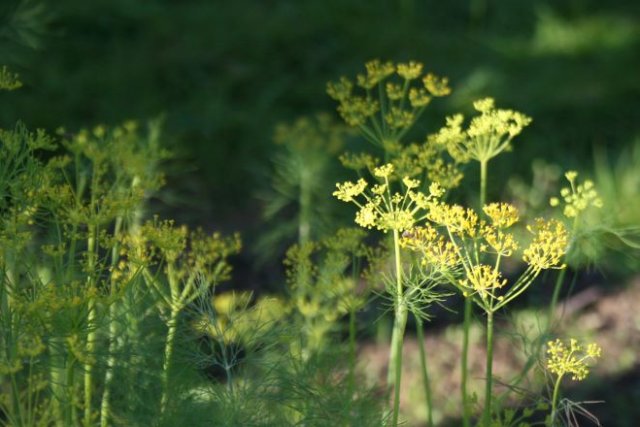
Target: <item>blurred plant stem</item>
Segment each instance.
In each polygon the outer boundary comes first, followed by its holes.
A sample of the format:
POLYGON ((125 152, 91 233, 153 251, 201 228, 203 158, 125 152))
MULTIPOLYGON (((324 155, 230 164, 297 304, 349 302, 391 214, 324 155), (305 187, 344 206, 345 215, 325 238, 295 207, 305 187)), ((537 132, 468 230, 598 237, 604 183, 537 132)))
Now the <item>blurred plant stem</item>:
POLYGON ((428 427, 434 427, 432 410, 433 408, 432 401, 432 396, 428 372, 425 348, 425 341, 423 329, 423 321, 419 315, 415 315, 417 332, 418 344, 419 345, 420 357, 423 385, 425 393, 425 398, 427 410, 427 422, 428 427))

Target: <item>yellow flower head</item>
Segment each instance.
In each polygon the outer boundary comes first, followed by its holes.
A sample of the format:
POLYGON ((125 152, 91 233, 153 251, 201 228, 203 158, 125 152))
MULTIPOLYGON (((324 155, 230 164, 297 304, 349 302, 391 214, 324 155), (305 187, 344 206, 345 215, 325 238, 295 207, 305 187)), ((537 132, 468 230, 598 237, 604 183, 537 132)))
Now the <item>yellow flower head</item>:
MULTIPOLYGON (((575 218, 583 211, 592 206, 598 208, 603 206, 602 200, 599 196, 592 181, 587 180, 580 184, 577 183, 576 179, 579 174, 575 171, 569 171, 564 174, 571 186, 563 188, 560 193, 564 206, 563 212, 566 217, 571 218, 575 218)), ((550 206, 558 206, 562 203, 558 197, 552 197, 550 200, 550 206)))
POLYGON ((338 82, 329 82, 327 85, 327 92, 331 98, 338 101, 342 101, 346 100, 351 96, 353 88, 353 84, 350 80, 343 76, 338 82))
POLYGON ((448 79, 445 77, 439 77, 433 74, 429 73, 423 78, 423 82, 424 86, 433 96, 438 97, 449 95, 451 93, 451 89, 448 85, 448 79))
POLYGON ((461 281, 461 286, 464 288, 468 288, 472 293, 477 292, 484 300, 489 296, 497 298, 493 292, 498 289, 506 285, 506 279, 502 279, 500 272, 490 266, 480 264, 482 265, 475 265, 465 279, 461 281))
POLYGON ((534 236, 533 240, 527 249, 524 251, 523 260, 531 266, 539 270, 554 268, 564 268, 565 266, 561 261, 567 250, 569 235, 567 230, 563 223, 553 219, 546 221, 542 218, 538 218, 533 225, 529 225, 527 228, 534 236))
POLYGON ((400 243, 403 247, 422 254, 422 265, 426 266, 439 270, 448 270, 460 264, 460 260, 455 246, 451 241, 440 235, 435 228, 427 224, 422 227, 415 227, 403 233, 400 243))
POLYGON ((431 203, 428 218, 435 223, 447 227, 452 233, 463 234, 473 237, 477 234, 479 220, 477 214, 471 209, 463 207, 459 205, 449 205, 445 203, 431 203))
POLYGON ((387 178, 393 173, 394 169, 394 168, 393 164, 389 163, 384 165, 383 165, 374 169, 373 174, 377 177, 383 178, 387 178))
POLYGON ((484 212, 490 217, 494 226, 498 228, 508 228, 519 220, 519 213, 516 207, 510 204, 504 203, 492 203, 483 207, 484 212))
POLYGON ((390 100, 395 101, 402 99, 403 95, 403 90, 401 85, 399 84, 388 82, 385 87, 386 89, 387 96, 390 100))
MULTIPOLYGON (((502 256, 508 257, 512 255, 514 251, 518 249, 518 244, 514 237, 511 233, 506 233, 499 229, 493 226, 485 226, 482 230, 482 234, 484 239, 495 254, 502 256)), ((487 248, 482 248, 485 252, 489 252, 487 248)))
POLYGON ((336 183, 337 190, 333 192, 333 195, 339 199, 345 202, 349 202, 353 201, 354 197, 358 196, 363 192, 367 185, 366 181, 361 178, 355 183, 349 181, 342 183, 336 183))
POLYGON ((423 64, 413 61, 408 62, 410 63, 399 63, 397 66, 397 72, 399 76, 406 80, 413 80, 418 78, 422 73, 423 68, 423 64))
POLYGON ((431 97, 425 89, 419 88, 411 88, 409 92, 409 98, 411 106, 416 108, 425 106, 429 104, 431 100, 431 97))
POLYGON ((566 374, 571 374, 573 380, 583 380, 589 374, 589 362, 593 361, 601 356, 601 348, 595 343, 591 343, 586 346, 580 344, 574 339, 570 339, 568 347, 559 339, 547 342, 547 356, 548 354, 547 366, 548 370, 560 377, 566 374))

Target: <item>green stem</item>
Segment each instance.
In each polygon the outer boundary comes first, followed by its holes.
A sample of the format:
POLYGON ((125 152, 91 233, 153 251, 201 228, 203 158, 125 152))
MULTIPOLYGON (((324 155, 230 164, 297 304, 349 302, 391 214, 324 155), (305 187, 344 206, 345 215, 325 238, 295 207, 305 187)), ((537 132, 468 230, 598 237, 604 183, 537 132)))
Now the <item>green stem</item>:
POLYGON ((355 381, 356 359, 356 312, 353 306, 350 308, 349 319, 349 348, 350 364, 349 377, 350 397, 353 398, 353 394, 355 390, 355 381))
POLYGON ((565 268, 559 271, 559 273, 557 277, 551 301, 549 308, 548 319, 548 324, 550 325, 553 323, 554 319, 560 292, 566 273, 567 269, 565 268))
MULTIPOLYGON (((100 416, 100 423, 101 427, 108 427, 110 407, 110 397, 111 385, 113 378, 113 373, 116 362, 116 358, 117 326, 117 303, 112 301, 109 311, 109 348, 108 352, 107 365, 104 382, 104 389, 101 403, 100 416)), ((111 259, 111 269, 115 268, 118 262, 120 245, 116 243, 112 248, 111 259)), ((117 217, 115 222, 114 231, 114 238, 119 236, 123 221, 122 217, 117 217)), ((116 284, 111 280, 111 286, 110 293, 112 297, 116 294, 116 284)))
POLYGON ((480 164, 480 207, 482 211, 482 209, 486 203, 486 194, 487 174, 487 170, 488 162, 482 161, 480 164))
POLYGON ((174 343, 176 335, 179 310, 180 309, 172 308, 169 320, 167 324, 168 326, 167 338, 165 346, 164 355, 162 378, 162 380, 161 414, 165 412, 166 407, 168 400, 169 374, 174 346, 174 343))
POLYGON ((485 396, 485 405, 483 419, 483 426, 488 427, 491 425, 492 406, 492 375, 493 353, 493 312, 489 311, 487 314, 487 340, 486 344, 487 348, 486 367, 485 396))
POLYGON ((560 385, 561 383, 562 376, 559 376, 555 383, 552 400, 552 405, 550 422, 549 427, 551 427, 554 425, 555 417, 556 417, 557 403, 560 385))
POLYGON ((423 383, 427 408, 428 427, 434 427, 433 421, 432 406, 432 396, 429 377, 427 368, 427 364, 425 348, 425 340, 423 330, 423 321, 417 314, 415 317, 416 321, 417 335, 419 347, 423 383))
POLYGON ((463 427, 469 427, 470 425, 471 411, 468 392, 468 359, 469 347, 470 329, 472 313, 472 301, 470 297, 466 297, 464 301, 463 339, 461 361, 461 387, 463 411, 463 427))
POLYGON ((399 408, 402 368, 402 356, 403 340, 407 317, 407 308, 403 298, 402 275, 402 268, 399 241, 399 234, 397 230, 393 230, 396 280, 395 313, 394 325, 392 337, 389 371, 388 379, 393 379, 388 383, 394 387, 393 414, 393 426, 397 426, 399 417, 399 408), (391 367, 393 367, 393 378, 391 378, 391 367))
MULTIPOLYGON (((92 357, 95 353, 97 333, 97 310, 95 297, 91 296, 88 301, 87 330, 88 330, 86 346, 86 350, 87 360, 84 364, 84 420, 83 422, 86 427, 90 427, 92 423, 92 403, 93 381, 93 362, 92 357)), ((93 277, 95 266, 95 227, 90 226, 88 231, 87 254, 87 267, 89 276, 87 278, 88 293, 92 291, 91 288, 94 283, 93 277)))
POLYGON ((299 208, 300 210, 298 227, 299 229, 299 243, 304 244, 310 240, 311 227, 310 222, 312 215, 311 211, 312 205, 310 182, 313 177, 310 176, 308 170, 305 169, 301 171, 300 180, 300 185, 299 208))
POLYGON ((84 371, 84 394, 85 398, 84 403, 84 425, 87 427, 91 426, 92 422, 92 403, 93 381, 93 366, 92 355, 95 354, 96 342, 96 324, 97 318, 95 297, 91 297, 88 303, 88 311, 87 326, 89 331, 87 337, 86 349, 87 355, 87 362, 85 362, 84 371))
POLYGON ((66 391, 67 395, 65 399, 68 406, 65 410, 65 419, 64 426, 75 426, 79 424, 76 401, 76 394, 74 389, 75 383, 75 373, 74 360, 70 359, 66 365, 66 381, 67 389, 66 391))

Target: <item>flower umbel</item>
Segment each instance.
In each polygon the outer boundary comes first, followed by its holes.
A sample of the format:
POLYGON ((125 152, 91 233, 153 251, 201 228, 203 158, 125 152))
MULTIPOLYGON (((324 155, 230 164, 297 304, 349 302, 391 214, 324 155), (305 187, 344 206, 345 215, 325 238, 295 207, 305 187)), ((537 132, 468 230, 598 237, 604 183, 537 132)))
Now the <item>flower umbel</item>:
POLYGON ((533 225, 529 225, 527 228, 535 237, 527 249, 525 249, 523 256, 523 260, 535 269, 540 270, 553 268, 560 269, 565 268, 565 264, 561 263, 563 256, 566 254, 569 240, 569 234, 565 226, 562 222, 553 219, 546 221, 542 218, 538 218, 533 225))
MULTIPOLYGON (((560 193, 564 207, 563 214, 569 218, 575 218, 584 210, 591 206, 598 208, 602 207, 603 203, 596 190, 593 181, 587 180, 580 184, 577 183, 576 179, 579 174, 575 171, 569 171, 564 174, 571 186, 563 188, 560 193)), ((558 206, 562 203, 559 197, 554 197, 550 199, 550 206, 558 206)))
POLYGON ((582 380, 586 378, 589 373, 590 362, 594 361, 601 356, 601 347, 595 343, 591 343, 585 346, 578 343, 576 339, 571 339, 568 346, 559 339, 547 342, 547 353, 548 357, 547 364, 549 371, 560 377, 566 374, 571 374, 573 380, 582 380))
POLYGON ((368 184, 362 177, 355 183, 349 181, 336 184, 337 190, 332 194, 342 201, 355 203, 359 209, 355 218, 356 223, 365 228, 375 228, 385 232, 389 230, 403 231, 411 228, 418 219, 417 215, 420 210, 424 210, 431 201, 442 195, 442 190, 436 183, 430 186, 428 195, 416 190, 420 185, 420 181, 405 176, 399 181, 404 189, 402 193, 398 192, 392 193, 390 183, 395 167, 390 163, 374 168, 373 175, 382 182, 372 186, 369 191, 365 191, 368 184))
POLYGON ((369 141, 377 145, 384 146, 387 141, 397 142, 411 128, 433 97, 447 96, 451 91, 446 78, 441 78, 429 73, 420 79, 424 67, 422 63, 411 61, 404 63, 383 62, 377 59, 365 63, 366 73, 357 75, 355 84, 348 78, 342 77, 336 82, 330 82, 327 86, 327 94, 339 103, 338 111, 348 125, 358 128, 369 141))

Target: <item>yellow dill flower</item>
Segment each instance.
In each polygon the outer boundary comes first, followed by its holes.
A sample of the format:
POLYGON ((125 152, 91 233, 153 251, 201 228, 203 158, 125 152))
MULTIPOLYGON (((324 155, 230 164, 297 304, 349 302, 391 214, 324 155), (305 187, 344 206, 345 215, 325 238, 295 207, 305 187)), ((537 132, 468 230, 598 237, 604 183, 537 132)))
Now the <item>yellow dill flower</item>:
POLYGON ((475 237, 477 234, 479 219, 477 215, 472 209, 463 207, 459 205, 449 205, 445 203, 431 203, 429 207, 428 219, 435 223, 446 227, 450 232, 460 234, 465 234, 470 237, 475 237))
POLYGON ((422 73, 423 68, 423 64, 413 61, 408 62, 410 63, 399 63, 397 66, 397 72, 399 76, 406 80, 413 80, 418 78, 422 73))
MULTIPOLYGON (((560 193, 564 206, 563 212, 566 217, 571 218, 575 218, 583 211, 592 206, 596 208, 601 208, 603 203, 596 190, 593 181, 587 180, 580 184, 575 181, 578 175, 577 171, 569 171, 564 174, 571 186, 563 188, 560 193)), ((562 203, 558 197, 552 197, 550 200, 550 206, 558 206, 562 203)))
POLYGON ((357 75, 357 81, 358 85, 367 90, 371 89, 377 85, 381 81, 395 72, 395 67, 392 62, 387 62, 383 63, 378 59, 367 62, 365 65, 366 75, 361 74, 357 75))
POLYGON ((383 165, 374 169, 373 174, 377 177, 383 178, 387 178, 393 173, 394 169, 394 168, 393 164, 388 163, 388 164, 383 165))
POLYGON ((414 226, 415 220, 414 216, 411 211, 403 210, 397 210, 389 212, 385 212, 380 215, 378 223, 378 227, 382 230, 397 230, 402 231, 410 228, 414 226))
POLYGON ((434 96, 439 97, 448 95, 452 92, 448 84, 448 78, 444 77, 439 77, 433 74, 429 73, 423 79, 423 83, 425 88, 434 96))
POLYGON ((547 342, 547 367, 549 371, 561 377, 567 374, 571 374, 573 380, 582 380, 586 378, 589 373, 589 363, 600 357, 601 357, 601 347, 595 343, 591 343, 586 346, 580 344, 574 339, 570 339, 568 347, 559 339, 547 342))
POLYGON ((440 187, 432 184, 430 188, 430 194, 426 195, 414 190, 420 185, 420 181, 405 176, 400 182, 405 191, 401 192, 391 192, 389 180, 394 171, 394 167, 391 163, 374 168, 373 174, 384 181, 373 186, 369 191, 365 191, 367 184, 362 178, 356 183, 348 181, 336 184, 338 189, 333 193, 338 199, 347 202, 353 202, 360 209, 356 214, 355 220, 357 224, 365 228, 376 228, 382 231, 394 230, 402 231, 413 227, 418 211, 425 210, 431 201, 442 194, 440 187), (364 201, 357 200, 360 196, 364 201))
POLYGON ((389 144, 393 147, 400 147, 399 141, 413 125, 433 96, 444 96, 450 93, 446 78, 440 78, 428 73, 422 80, 423 88, 419 81, 424 65, 414 61, 395 65, 391 62, 375 60, 365 63, 366 73, 356 75, 356 88, 350 79, 344 77, 327 85, 327 93, 339 103, 338 111, 347 124, 358 128, 360 132, 367 140, 389 152, 389 144), (376 85, 379 90, 379 96, 372 96, 376 85))
POLYGON ((353 89, 353 84, 350 80, 343 76, 338 82, 329 82, 327 85, 327 92, 332 99, 339 101, 344 101, 351 97, 353 89))
POLYGON ((420 185, 420 181, 416 179, 412 179, 408 177, 405 176, 402 181, 405 186, 410 189, 416 188, 420 185))
POLYGON ((364 228, 373 228, 376 224, 379 214, 376 209, 377 207, 375 203, 371 202, 361 208, 356 214, 355 222, 359 225, 364 228))
POLYGON ((390 100, 395 101, 402 99, 403 95, 403 90, 401 85, 399 84, 388 82, 385 87, 386 89, 387 96, 390 100))
POLYGON ((410 103, 412 107, 423 107, 429 104, 431 100, 431 97, 425 89, 419 88, 411 88, 409 92, 409 97, 410 103))
POLYGON ((483 207, 483 211, 490 217, 494 226, 498 228, 508 228, 519 220, 519 213, 516 207, 507 203, 491 203, 483 207))
POLYGON ((423 257, 421 261, 421 265, 438 270, 449 270, 460 264, 460 259, 454 244, 439 234, 435 228, 427 224, 425 226, 419 227, 415 227, 410 230, 404 232, 400 241, 401 246, 416 252, 421 253, 423 257))
POLYGON ((351 126, 359 126, 364 124, 368 118, 374 115, 379 109, 379 102, 369 98, 355 97, 356 96, 343 100, 338 108, 338 111, 347 124, 351 126))
MULTIPOLYGON (((518 249, 518 244, 511 233, 506 233, 492 226, 485 226, 482 230, 482 234, 484 239, 497 255, 508 257, 512 255, 514 251, 518 249)), ((480 248, 487 252, 489 251, 485 248, 480 248)))
POLYGON ((340 200, 347 202, 351 202, 353 198, 361 194, 367 186, 367 182, 361 178, 355 183, 349 181, 342 183, 336 183, 337 190, 332 194, 340 200))
POLYGON ((445 127, 433 136, 434 143, 446 147, 452 157, 458 161, 463 162, 473 160, 485 163, 502 152, 511 148, 510 144, 514 137, 521 133, 522 129, 530 124, 531 118, 521 113, 511 110, 496 109, 494 100, 490 97, 474 102, 474 107, 481 114, 473 117, 466 130, 462 128, 463 116, 458 114, 447 118, 445 127))
POLYGON ((478 293, 483 300, 487 300, 487 297, 498 298, 494 293, 494 291, 505 286, 508 280, 502 278, 500 272, 493 267, 481 264, 472 267, 471 271, 468 272, 466 278, 459 283, 464 288, 468 289, 468 293, 478 293))
POLYGON ((563 223, 554 219, 546 221, 541 218, 537 218, 534 224, 526 227, 534 236, 533 240, 527 249, 525 249, 523 256, 523 260, 535 269, 540 270, 554 268, 561 269, 565 267, 561 262, 563 257, 566 253, 569 240, 569 235, 567 230, 563 223))

